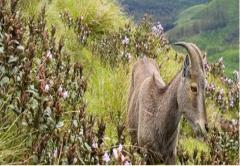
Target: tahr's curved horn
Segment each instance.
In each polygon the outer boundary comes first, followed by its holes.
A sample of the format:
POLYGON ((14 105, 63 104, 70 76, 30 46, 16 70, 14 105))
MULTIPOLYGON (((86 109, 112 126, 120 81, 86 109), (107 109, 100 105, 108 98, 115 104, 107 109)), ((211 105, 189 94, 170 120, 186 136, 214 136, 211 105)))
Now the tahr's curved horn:
POLYGON ((198 57, 197 53, 198 55, 198 51, 196 51, 194 47, 191 43, 181 42, 176 42, 178 43, 174 43, 174 45, 178 45, 184 47, 187 51, 189 55, 191 64, 191 68, 199 68, 200 63, 199 62, 198 57))

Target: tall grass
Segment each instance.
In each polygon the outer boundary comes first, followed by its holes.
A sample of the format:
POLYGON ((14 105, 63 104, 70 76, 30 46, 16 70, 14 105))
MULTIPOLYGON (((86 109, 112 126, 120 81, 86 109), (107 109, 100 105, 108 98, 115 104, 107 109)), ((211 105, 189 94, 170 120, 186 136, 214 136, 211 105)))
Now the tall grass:
POLYGON ((24 160, 24 156, 23 155, 27 150, 27 148, 25 142, 30 136, 30 133, 26 132, 19 132, 21 131, 17 130, 16 125, 21 125, 21 123, 19 123, 19 117, 17 117, 13 122, 8 124, 7 120, 1 127, 0 125, 0 163, 13 163, 16 161, 20 161, 24 160))
POLYGON ((120 7, 118 6, 116 1, 108 0, 58 0, 55 2, 56 6, 56 7, 59 12, 65 11, 69 11, 73 18, 80 16, 87 22, 85 23, 92 23, 92 21, 94 21, 95 26, 93 30, 95 33, 102 33, 108 31, 112 31, 116 30, 121 26, 123 26, 126 20, 126 18, 123 13, 120 7))

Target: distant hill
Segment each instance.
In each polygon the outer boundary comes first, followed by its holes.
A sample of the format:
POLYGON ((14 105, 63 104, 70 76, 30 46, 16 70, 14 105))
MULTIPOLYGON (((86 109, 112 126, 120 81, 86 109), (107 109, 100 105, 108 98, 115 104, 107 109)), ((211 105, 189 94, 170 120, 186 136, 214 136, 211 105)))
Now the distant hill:
POLYGON ((209 0, 118 0, 120 3, 129 14, 132 15, 137 22, 142 18, 145 13, 151 14, 153 17, 155 21, 160 21, 165 29, 167 30, 172 28, 177 15, 182 11, 194 5, 195 5, 207 2, 209 0))
POLYGON ((153 15, 154 21, 160 21, 168 35, 168 37, 171 42, 183 40, 193 42, 199 45, 200 48, 208 53, 210 61, 215 60, 220 57, 223 57, 226 67, 225 73, 230 76, 234 70, 238 69, 239 60, 238 55, 238 43, 239 35, 238 14, 239 8, 237 0, 164 0, 118 0, 129 14, 132 15, 137 22, 146 13, 153 15))
POLYGON ((167 32, 170 41, 174 42, 175 41, 184 40, 193 42, 197 43, 200 47, 208 53, 210 61, 216 59, 220 57, 223 57, 226 67, 226 74, 231 75, 232 71, 238 69, 239 62, 238 53, 239 26, 238 7, 238 0, 212 0, 208 3, 193 6, 185 10, 179 15, 178 14, 177 19, 174 23, 174 28, 167 32))

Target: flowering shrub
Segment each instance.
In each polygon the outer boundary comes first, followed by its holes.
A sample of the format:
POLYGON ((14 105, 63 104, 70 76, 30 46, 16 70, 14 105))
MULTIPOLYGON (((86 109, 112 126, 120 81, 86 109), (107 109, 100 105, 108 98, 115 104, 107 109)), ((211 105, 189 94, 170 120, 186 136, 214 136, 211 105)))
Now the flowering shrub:
POLYGON ((26 143, 30 151, 26 154, 29 159, 23 163, 62 164, 128 164, 132 163, 139 164, 142 162, 141 158, 136 158, 137 148, 127 147, 123 147, 125 135, 123 135, 124 127, 118 126, 118 147, 111 150, 106 150, 106 146, 104 142, 105 130, 106 127, 102 120, 97 120, 92 116, 86 114, 85 110, 86 104, 83 97, 87 87, 86 81, 83 76, 83 66, 79 63, 72 64, 70 57, 63 51, 64 43, 62 39, 57 43, 55 36, 56 30, 53 25, 50 31, 46 28, 45 7, 43 7, 41 12, 36 19, 30 18, 28 23, 24 26, 21 16, 16 10, 16 6, 18 1, 12 0, 10 9, 9 10, 4 0, 0 10, 1 20, 1 24, 2 43, 3 51, 1 52, 0 81, 1 87, 0 92, 1 118, 0 125, 11 125, 11 115, 7 112, 11 112, 20 118, 18 126, 18 132, 27 132, 32 133, 30 139, 26 143), (5 122, 6 119, 10 121, 5 122))
MULTIPOLYGON (((60 17, 68 26, 69 27, 73 27, 74 31, 77 35, 77 38, 80 43, 85 45, 87 43, 87 39, 88 39, 91 33, 91 26, 84 22, 84 20, 83 16, 81 16, 75 19, 75 20, 71 17, 69 13, 65 11, 65 12, 60 13, 60 17)), ((94 22, 93 23, 94 25, 94 22)))
POLYGON ((226 93, 224 89, 215 86, 214 83, 208 83, 207 79, 206 81, 206 96, 214 100, 217 106, 224 112, 228 110, 233 110, 238 111, 239 109, 239 92, 240 88, 239 83, 239 72, 235 71, 234 72, 233 74, 235 75, 233 80, 224 76, 224 63, 222 58, 220 58, 217 62, 210 64, 205 63, 205 70, 208 76, 210 72, 214 77, 219 78, 220 76, 220 80, 227 90, 227 92, 226 93))
POLYGON ((184 150, 184 147, 179 146, 178 151, 178 157, 181 164, 190 164, 188 163, 199 165, 197 164, 212 165, 217 165, 224 164, 237 163, 240 161, 237 161, 239 149, 238 133, 239 131, 239 121, 238 119, 234 119, 230 121, 228 120, 221 119, 220 125, 220 130, 216 127, 214 127, 210 130, 211 132, 206 140, 209 146, 210 152, 208 155, 207 153, 202 151, 200 152, 196 149, 193 150, 195 151, 191 154, 184 150))
POLYGON ((89 156, 79 158, 74 157, 77 155, 76 150, 82 149, 80 154, 84 154, 84 150, 86 150, 94 137, 92 137, 94 123, 92 117, 85 118, 84 112, 85 108, 85 104, 83 98, 84 93, 86 90, 86 82, 83 77, 82 66, 80 63, 71 64, 70 56, 62 51, 64 44, 62 38, 57 45, 55 38, 56 29, 53 25, 50 31, 46 30, 45 9, 44 7, 36 20, 30 17, 27 27, 23 25, 21 17, 16 10, 17 1, 13 0, 11 4, 11 10, 3 6, 0 13, 1 17, 1 21, 3 37, 3 51, 1 54, 1 81, 1 88, 0 92, 1 98, 0 102, 3 119, 11 119, 7 113, 11 111, 20 116, 21 120, 19 130, 23 132, 33 132, 30 148, 31 149, 32 163, 47 163, 51 164, 56 163, 80 163, 84 164, 89 156), (72 118, 71 122, 67 121, 66 117, 72 118), (67 129, 72 126, 71 130, 67 129), (81 129, 79 126, 81 123, 81 129))
POLYGON ((221 58, 219 58, 217 62, 210 65, 210 72, 215 75, 223 76, 224 74, 224 69, 225 67, 222 56, 221 58))
MULTIPOLYGON (((155 58, 159 55, 160 51, 169 51, 168 41, 165 36, 164 31, 160 23, 158 23, 155 26, 151 21, 150 17, 145 16, 142 21, 140 25, 135 28, 129 24, 126 24, 124 28, 120 28, 118 32, 106 32, 106 34, 101 36, 96 43, 92 46, 95 50, 95 54, 99 55, 103 60, 103 62, 107 62, 115 66, 119 62, 123 62, 125 63, 130 61, 133 56, 138 57, 146 56, 150 57, 155 58)), ((85 42, 91 31, 91 24, 84 23, 82 16, 81 16, 75 20, 66 12, 61 14, 62 21, 71 28, 73 28, 75 32, 77 37, 79 38, 81 43, 83 43, 83 38, 85 42)))

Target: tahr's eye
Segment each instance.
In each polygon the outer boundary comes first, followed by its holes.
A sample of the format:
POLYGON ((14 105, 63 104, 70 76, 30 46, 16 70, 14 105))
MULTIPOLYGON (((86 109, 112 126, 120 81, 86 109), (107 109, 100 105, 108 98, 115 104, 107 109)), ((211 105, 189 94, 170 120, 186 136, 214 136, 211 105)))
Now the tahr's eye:
POLYGON ((192 84, 191 87, 191 91, 195 93, 197 93, 198 89, 196 84, 192 84))

